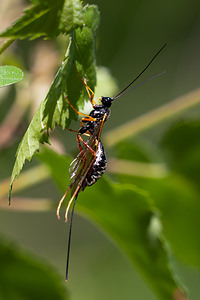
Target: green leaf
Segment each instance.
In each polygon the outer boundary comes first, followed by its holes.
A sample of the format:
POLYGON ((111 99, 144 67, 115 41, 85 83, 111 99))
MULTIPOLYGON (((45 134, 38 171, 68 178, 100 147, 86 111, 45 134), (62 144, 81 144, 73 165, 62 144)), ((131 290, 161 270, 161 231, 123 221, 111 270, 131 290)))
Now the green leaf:
POLYGON ((141 162, 147 162, 145 163, 159 162, 161 161, 160 154, 157 148, 152 144, 146 140, 141 138, 134 138, 134 139, 117 143, 117 144, 114 150, 117 155, 117 158, 121 159, 130 160, 141 162))
POLYGON ((82 26, 84 23, 83 24, 82 7, 82 2, 78 0, 65 0, 60 18, 58 27, 61 33, 67 34, 71 32, 75 29, 82 26))
POLYGON ((165 157, 171 169, 174 171, 182 174, 195 184, 197 188, 199 188, 200 166, 200 140, 199 136, 200 128, 200 121, 181 120, 181 121, 174 123, 164 136, 162 140, 161 146, 164 151, 165 157))
MULTIPOLYGON (((156 155, 167 159, 164 163, 167 171, 164 177, 162 176, 155 178, 145 178, 133 176, 121 175, 120 170, 117 176, 119 181, 134 184, 148 192, 150 196, 162 214, 163 227, 164 233, 168 240, 176 256, 182 261, 193 266, 200 266, 199 254, 200 252, 200 238, 199 234, 200 220, 199 216, 200 214, 200 191, 199 187, 200 165, 200 142, 199 137, 200 123, 197 121, 181 121, 173 125, 163 138, 161 151, 156 155)), ((126 142, 117 145, 117 151, 123 158, 128 157, 130 162, 138 158, 135 154, 133 147, 126 142)), ((148 163, 145 168, 148 169, 148 163)), ((137 168, 134 173, 137 174, 137 168)))
MULTIPOLYGON (((93 187, 88 187, 84 192, 79 194, 76 209, 87 215, 104 229, 104 230, 119 246, 130 259, 132 263, 136 266, 138 270, 149 283, 159 298, 165 300, 174 299, 176 293, 181 292, 182 287, 180 283, 177 279, 177 275, 173 269, 170 254, 170 250, 162 232, 162 224, 160 219, 158 210, 154 206, 152 202, 144 191, 130 184, 117 184, 101 178, 93 187)), ((63 166, 63 157, 56 154, 46 149, 43 155, 39 154, 40 159, 51 168, 52 175, 58 185, 66 192, 67 186, 66 182, 63 180, 63 176, 66 180, 66 175, 69 166, 63 166), (57 161, 52 168, 52 161, 57 161)))
POLYGON ((0 66, 0 87, 6 86, 17 82, 21 80, 22 80, 23 76, 23 72, 18 68, 14 66, 0 66))
POLYGON ((1 37, 7 37, 24 39, 29 37, 30 39, 34 39, 43 36, 50 38, 54 37, 61 33, 67 34, 71 32, 75 29, 83 25, 82 5, 80 0, 45 0, 43 1, 34 1, 34 4, 29 8, 24 11, 24 15, 19 19, 9 28, 0 34, 1 37))
POLYGON ((199 256, 200 250, 200 238, 199 234, 200 220, 199 218, 200 212, 199 192, 187 179, 180 175, 176 174, 171 174, 167 177, 162 179, 137 179, 137 184, 143 187, 150 195, 159 209, 162 215, 163 227, 164 233, 170 243, 171 246, 175 255, 182 261, 193 266, 200 266, 199 256))
POLYGON ((53 178, 58 186, 61 188, 66 187, 69 183, 69 171, 68 173, 69 164, 73 160, 65 155, 59 155, 55 152, 44 146, 43 147, 39 154, 38 152, 37 158, 48 166, 53 178))
POLYGON ((77 114, 70 108, 65 96, 66 95, 72 104, 77 108, 77 102, 83 105, 83 102, 88 96, 85 88, 81 81, 73 64, 73 60, 82 78, 86 77, 88 85, 92 88, 93 90, 96 82, 95 53, 95 34, 97 29, 99 18, 99 14, 96 6, 86 6, 83 11, 83 14, 85 26, 81 29, 77 29, 72 35, 66 58, 63 62, 46 97, 42 102, 39 108, 33 118, 17 150, 16 159, 11 178, 9 197, 11 196, 12 185, 14 180, 19 174, 24 164, 26 159, 31 160, 33 156, 39 149, 39 143, 48 143, 49 133, 49 129, 53 130, 56 125, 64 128, 68 128, 72 119, 77 119, 77 114))
POLYGON ((80 194, 78 202, 77 208, 88 215, 99 224, 129 257, 137 269, 148 282, 159 298, 165 300, 174 299, 176 292, 182 290, 182 284, 177 280, 177 275, 172 266, 169 246, 164 237, 162 231, 162 224, 158 213, 146 193, 132 185, 124 184, 117 184, 106 181, 102 178, 97 184, 95 188, 88 188, 85 194, 80 194))
POLYGON ((4 244, 1 241, 0 246, 0 263, 1 267, 0 278, 0 299, 4 300, 11 300, 15 299, 22 300, 30 300, 37 299, 42 300, 46 299, 53 300, 58 299, 62 300, 66 299, 66 291, 61 283, 60 279, 49 266, 42 263, 28 255, 23 254, 17 249, 15 244, 10 245, 4 244))

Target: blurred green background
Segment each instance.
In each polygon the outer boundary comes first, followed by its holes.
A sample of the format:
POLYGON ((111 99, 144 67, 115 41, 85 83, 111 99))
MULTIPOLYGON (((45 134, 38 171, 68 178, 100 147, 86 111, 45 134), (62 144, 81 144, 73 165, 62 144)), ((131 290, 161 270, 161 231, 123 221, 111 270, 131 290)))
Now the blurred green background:
MULTIPOLYGON (((90 1, 89 3, 98 5, 101 15, 101 21, 97 38, 97 65, 106 66, 118 83, 119 90, 123 88, 138 74, 162 45, 167 42, 167 47, 148 70, 144 76, 145 79, 155 73, 165 70, 165 74, 145 84, 129 94, 116 101, 112 108, 112 114, 104 129, 106 131, 170 101, 199 87, 200 77, 200 1, 135 1, 131 0, 117 1, 111 0, 109 1, 90 1)), ((70 299, 122 299, 146 299, 153 300, 157 299, 138 273, 123 254, 109 238, 89 220, 77 214, 74 219, 70 267, 70 278, 67 284, 70 299)), ((67 224, 62 220, 58 222, 55 212, 19 212, 6 207, 0 211, 0 235, 9 240, 13 240, 23 248, 29 250, 54 267, 64 280, 67 243, 67 224)), ((28 123, 28 117, 25 117, 19 131, 19 137, 13 137, 13 141, 1 150, 0 157, 1 170, 0 179, 8 178, 11 173, 15 158, 15 151, 28 123)), ((33 52, 39 42, 18 41, 8 53, 12 59, 18 61, 20 65, 27 68, 27 73, 33 71, 32 64, 33 52)), ((200 275, 198 271, 177 261, 177 266, 184 283, 189 287, 192 300, 198 299, 199 291, 200 275)), ((61 193, 52 182, 48 180, 19 194, 19 196, 53 198, 57 201, 61 198, 61 193)), ((170 120, 141 135, 151 143, 155 145, 159 141, 170 120)), ((77 148, 73 134, 56 130, 56 134, 66 140, 70 139, 72 143, 66 144, 66 150, 76 153, 77 148)), ((61 38, 52 45, 50 41, 45 42, 57 53, 58 57, 62 57, 66 44, 65 39, 61 38)), ((184 114, 196 119, 200 114, 200 106, 184 114)), ((8 6, 3 15, 12 17, 11 12, 16 9, 18 1, 15 0, 15 6, 8 6)), ((13 87, 7 95, 7 101, 11 104, 15 92, 13 87)), ((0 111, 0 119, 2 120, 6 111, 6 107, 0 111)), ((44 96, 48 90, 48 86, 44 86, 44 96)), ((4 52, 3 61, 7 59, 4 52)), ((113 155, 110 149, 108 155, 113 155)), ((54 74, 50 74, 50 81, 54 74)), ((37 164, 34 159, 33 164, 37 164)), ((31 166, 27 163, 26 167, 31 166)))

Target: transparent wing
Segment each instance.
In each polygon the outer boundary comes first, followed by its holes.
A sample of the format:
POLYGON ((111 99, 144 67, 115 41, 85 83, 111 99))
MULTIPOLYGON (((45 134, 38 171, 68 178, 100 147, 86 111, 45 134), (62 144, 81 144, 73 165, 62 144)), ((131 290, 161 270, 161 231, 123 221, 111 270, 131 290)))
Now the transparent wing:
POLYGON ((75 176, 76 176, 78 168, 80 167, 82 157, 81 153, 79 153, 76 158, 72 161, 70 165, 69 170, 70 181, 72 181, 75 176))
MULTIPOLYGON (((79 175, 79 177, 87 170, 87 166, 89 166, 90 162, 93 160, 94 156, 91 152, 89 148, 83 145, 83 149, 71 163, 70 166, 69 171, 70 179, 71 183, 75 177, 79 175), (80 176, 79 174, 80 172, 80 176)), ((94 132, 89 138, 86 142, 89 147, 96 153, 97 152, 99 136, 99 129, 101 126, 101 122, 99 122, 94 132)))
POLYGON ((85 147, 87 146, 83 145, 83 149, 72 162, 69 169, 70 176, 70 180, 71 182, 67 190, 59 202, 57 210, 57 215, 59 219, 59 214, 61 206, 66 196, 70 191, 71 193, 71 198, 68 204, 65 215, 65 219, 67 222, 67 217, 70 206, 73 201, 77 196, 79 194, 80 190, 84 190, 87 185, 86 178, 89 173, 91 171, 96 158, 95 152, 96 155, 98 147, 98 146, 100 138, 101 132, 106 116, 105 117, 105 118, 97 123, 94 131, 87 141, 87 145, 90 147, 85 147), (92 149, 93 151, 89 150, 92 149))
MULTIPOLYGON (((83 145, 84 146, 83 151, 79 153, 75 159, 71 162, 69 170, 70 180, 71 182, 67 190, 59 202, 57 209, 57 214, 58 218, 60 218, 60 214, 59 214, 61 206, 65 198, 70 191, 71 193, 71 198, 67 207, 66 212, 65 218, 67 222, 67 216, 69 208, 73 200, 78 194, 84 183, 85 179, 95 160, 94 156, 89 149, 89 148, 83 145)), ((97 130, 95 130, 94 134, 90 136, 90 137, 87 142, 87 143, 95 152, 96 153, 98 145, 98 130, 99 126, 97 126, 97 130)))

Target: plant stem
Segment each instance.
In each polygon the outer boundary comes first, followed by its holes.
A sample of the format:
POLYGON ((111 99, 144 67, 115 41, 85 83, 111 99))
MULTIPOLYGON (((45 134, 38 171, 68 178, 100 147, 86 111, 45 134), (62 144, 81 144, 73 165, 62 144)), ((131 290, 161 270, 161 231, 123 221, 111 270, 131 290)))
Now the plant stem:
POLYGON ((4 43, 0 49, 0 54, 1 54, 16 40, 14 39, 10 39, 4 43))
POLYGON ((171 118, 200 103, 200 89, 197 89, 189 93, 176 99, 171 102, 149 112, 114 129, 104 134, 103 139, 106 147, 110 147, 119 142, 130 137, 150 128, 156 125, 161 122, 165 121, 166 119, 171 118))

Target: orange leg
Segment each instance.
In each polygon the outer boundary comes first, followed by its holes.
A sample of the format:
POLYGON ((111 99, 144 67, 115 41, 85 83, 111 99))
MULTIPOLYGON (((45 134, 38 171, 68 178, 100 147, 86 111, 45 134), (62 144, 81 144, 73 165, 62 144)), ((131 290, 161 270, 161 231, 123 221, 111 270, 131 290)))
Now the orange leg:
MULTIPOLYGON (((69 186, 67 190, 59 202, 57 209, 57 214, 56 212, 58 219, 60 219, 60 212, 61 206, 66 196, 71 189, 73 185, 76 180, 76 177, 71 184, 69 186)), ((68 211, 70 207, 71 203, 73 200, 78 191, 79 190, 77 190, 72 197, 69 202, 68 206, 66 210, 65 219, 67 223, 67 217, 68 211)), ((81 173, 81 169, 80 172, 78 173, 81 173)), ((78 175, 79 177, 79 174, 78 175)))
MULTIPOLYGON (((87 170, 89 170, 94 162, 95 161, 96 153, 82 138, 82 134, 77 131, 72 129, 66 128, 67 130, 78 133, 77 137, 77 141, 79 149, 81 153, 84 162, 85 164, 85 158, 83 153, 83 149, 81 145, 81 143, 87 148, 88 148, 94 157, 89 165, 87 170)), ((93 107, 98 104, 94 101, 94 93, 91 88, 87 85, 86 80, 86 79, 82 80, 74 62, 73 60, 73 62, 74 66, 79 77, 81 81, 85 87, 87 92, 90 99, 90 101, 93 107)), ((66 210, 65 217, 66 223, 67 221, 68 211, 69 211, 71 203, 78 194, 83 182, 85 179, 85 174, 81 179, 77 186, 75 191, 72 196, 69 202, 66 210)), ((83 116, 85 117, 81 119, 80 123, 83 128, 83 122, 96 121, 96 119, 86 114, 80 112, 76 110, 72 104, 70 102, 67 96, 65 97, 69 104, 72 109, 78 114, 83 116)), ((59 202, 57 209, 57 217, 60 218, 60 209, 63 202, 66 196, 71 189, 77 179, 79 175, 80 174, 78 174, 70 185, 69 187, 59 202)), ((88 130, 84 135, 91 136, 91 134, 88 130)), ((100 133, 101 131, 103 126, 103 122, 100 129, 100 133)), ((100 134, 97 141, 98 142, 99 142, 100 134)), ((82 167, 79 173, 81 173, 83 167, 82 167)))
MULTIPOLYGON (((68 128, 64 128, 67 130, 72 132, 79 133, 79 131, 72 129, 68 128)), ((87 136, 91 136, 91 134, 87 133, 83 133, 83 135, 87 136)), ((81 124, 81 126, 82 126, 82 125, 81 124)))
POLYGON ((91 103, 93 107, 98 104, 93 100, 94 96, 94 93, 91 88, 87 85, 86 80, 85 78, 83 81, 78 71, 74 61, 73 62, 74 66, 79 77, 84 86, 85 86, 90 99, 91 103))
POLYGON ((70 102, 67 96, 65 96, 65 97, 68 102, 70 106, 77 114, 85 116, 87 119, 87 121, 96 121, 96 119, 91 117, 88 115, 81 112, 77 111, 74 107, 70 102))
MULTIPOLYGON (((59 220, 60 218, 60 212, 61 206, 66 196, 73 186, 75 182, 81 173, 84 166, 85 165, 83 165, 78 174, 73 181, 69 186, 67 190, 59 202, 57 209, 57 216, 59 220)), ((69 211, 71 204, 73 201, 76 195, 78 195, 80 189, 82 184, 85 179, 85 174, 81 179, 77 186, 75 191, 72 196, 68 204, 65 214, 65 221, 67 222, 68 211, 69 211)), ((88 167, 88 171, 89 170, 94 162, 95 157, 93 159, 88 167)))
POLYGON ((83 160, 85 160, 83 153, 83 149, 80 142, 82 142, 85 147, 88 148, 91 153, 92 153, 95 157, 96 153, 87 143, 87 142, 84 141, 80 133, 78 133, 77 137, 77 141, 80 152, 82 156, 83 160))
MULTIPOLYGON (((82 184, 85 179, 85 176, 83 176, 81 180, 78 184, 75 191, 72 196, 68 204, 65 214, 65 220, 67 223, 67 218, 70 207, 76 195, 78 194, 82 184)), ((87 143, 86 144, 82 138, 80 133, 79 135, 78 133, 77 140, 79 145, 81 140, 81 142, 84 142, 83 144, 87 147, 94 156, 94 157, 89 166, 88 169, 89 170, 93 164, 95 160, 96 153, 87 143), (78 137, 81 139, 78 141, 78 137)), ((59 213, 62 202, 63 202, 66 195, 73 185, 74 181, 70 186, 66 193, 64 195, 62 199, 60 200, 59 205, 57 211, 57 215, 59 219, 59 213)), ((106 113, 103 119, 101 124, 97 141, 99 142, 100 137, 103 126, 104 123, 107 116, 106 113)), ((81 148, 82 149, 81 145, 79 146, 81 147, 80 151, 82 151, 81 148)), ((80 172, 81 174, 81 169, 80 172)), ((86 173, 87 175, 87 172, 86 173)))
POLYGON ((93 107, 96 105, 98 104, 94 101, 93 97, 94 99, 94 93, 89 87, 86 83, 86 79, 83 80, 85 81, 83 81, 86 88, 86 90, 89 96, 91 103, 93 107), (91 95, 90 93, 91 91, 91 95))
MULTIPOLYGON (((83 175, 74 192, 68 204, 65 214, 65 220, 67 223, 67 218, 68 214, 71 204, 73 201, 76 195, 78 195, 79 192, 83 182, 84 181, 86 176, 87 175, 87 171, 86 174, 86 175, 83 175)), ((66 195, 73 185, 73 184, 72 182, 69 188, 61 200, 60 199, 61 204, 59 202, 59 209, 57 211, 57 215, 59 219, 59 213, 60 207, 64 199, 66 196, 66 195)), ((88 170, 90 169, 94 162, 95 158, 91 161, 91 162, 89 166, 88 165, 88 170)))
MULTIPOLYGON (((82 147, 80 143, 80 141, 85 145, 94 156, 95 152, 86 142, 85 142, 81 136, 81 134, 77 131, 72 129, 68 129, 69 131, 76 132, 78 133, 77 137, 77 141, 78 143, 79 149, 84 160, 83 153, 83 151, 82 147)), ((85 126, 83 125, 83 121, 87 121, 85 122, 92 121, 96 121, 96 119, 91 117, 88 115, 77 111, 70 102, 66 96, 66 98, 71 108, 78 114, 85 116, 85 118, 82 118, 80 122, 81 126, 85 126)), ((88 131, 88 133, 83 134, 89 136, 91 135, 88 131)))

